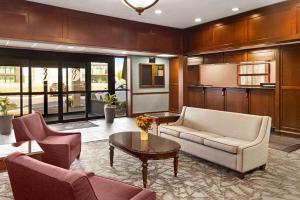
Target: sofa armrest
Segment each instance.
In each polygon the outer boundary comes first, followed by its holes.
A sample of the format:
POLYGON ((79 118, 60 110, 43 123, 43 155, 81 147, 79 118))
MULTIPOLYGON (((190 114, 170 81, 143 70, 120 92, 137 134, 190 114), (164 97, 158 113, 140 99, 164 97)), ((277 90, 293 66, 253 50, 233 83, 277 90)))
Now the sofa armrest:
POLYGON ((261 166, 267 163, 268 155, 268 150, 269 140, 271 128, 271 118, 269 117, 264 117, 262 123, 260 131, 258 136, 254 141, 242 146, 238 148, 237 166, 237 170, 241 172, 246 172, 261 166))
POLYGON ((186 111, 186 107, 184 106, 182 109, 182 111, 179 118, 176 122, 172 123, 170 123, 167 125, 174 126, 179 126, 183 124, 185 112, 186 111))

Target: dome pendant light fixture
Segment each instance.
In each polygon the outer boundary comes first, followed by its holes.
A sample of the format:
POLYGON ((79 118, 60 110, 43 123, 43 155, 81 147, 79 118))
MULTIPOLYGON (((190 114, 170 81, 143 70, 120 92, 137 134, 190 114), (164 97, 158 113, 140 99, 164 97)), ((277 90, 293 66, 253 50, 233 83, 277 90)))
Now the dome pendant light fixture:
POLYGON ((155 5, 159 0, 122 0, 125 4, 137 11, 139 14, 139 15, 147 9, 148 9, 155 5))

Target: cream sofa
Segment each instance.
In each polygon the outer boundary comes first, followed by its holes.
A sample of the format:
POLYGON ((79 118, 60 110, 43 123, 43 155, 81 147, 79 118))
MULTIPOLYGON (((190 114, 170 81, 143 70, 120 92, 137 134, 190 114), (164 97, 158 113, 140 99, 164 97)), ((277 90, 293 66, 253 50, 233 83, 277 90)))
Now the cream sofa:
POLYGON ((268 148, 271 125, 271 118, 266 116, 260 116, 227 112, 189 107, 184 107, 178 121, 172 124, 159 126, 158 131, 160 136, 176 141, 181 144, 182 151, 189 153, 204 159, 221 165, 227 167, 240 173, 240 177, 243 178, 245 172, 252 170, 259 167, 263 169, 267 163, 268 153, 268 148))

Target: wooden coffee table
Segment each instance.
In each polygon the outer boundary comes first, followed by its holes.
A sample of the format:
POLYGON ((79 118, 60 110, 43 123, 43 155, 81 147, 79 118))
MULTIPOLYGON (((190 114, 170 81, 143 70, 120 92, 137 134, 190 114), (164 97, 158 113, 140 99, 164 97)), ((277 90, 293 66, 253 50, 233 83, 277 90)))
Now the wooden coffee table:
POLYGON ((149 141, 140 141, 140 132, 122 132, 120 133, 115 133, 109 137, 110 151, 110 164, 113 168, 114 147, 118 148, 126 153, 138 158, 142 161, 143 186, 146 188, 147 180, 148 160, 160 160, 174 158, 174 176, 177 177, 178 165, 178 154, 181 147, 177 142, 173 141, 151 134, 149 134, 149 141))

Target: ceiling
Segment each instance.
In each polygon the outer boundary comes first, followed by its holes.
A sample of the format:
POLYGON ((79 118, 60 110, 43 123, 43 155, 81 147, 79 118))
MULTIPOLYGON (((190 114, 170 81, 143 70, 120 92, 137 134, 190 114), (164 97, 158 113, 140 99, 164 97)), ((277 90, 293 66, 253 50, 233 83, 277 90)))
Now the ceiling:
POLYGON ((128 7, 120 0, 29 0, 29 1, 46 4, 71 9, 87 12, 121 18, 131 20, 172 27, 181 28, 185 28, 222 18, 236 14, 284 1, 285 0, 160 0, 155 6, 148 10, 147 10, 140 16, 133 10, 128 7), (157 9, 162 10, 162 14, 157 15, 153 12, 157 9), (237 7, 241 9, 236 12, 231 11, 233 7, 237 7), (195 18, 201 18, 202 22, 195 23, 195 18))

